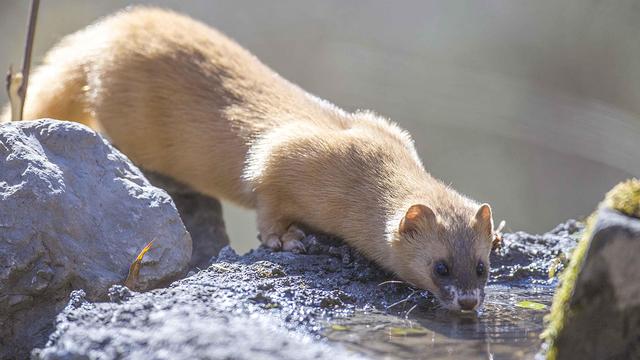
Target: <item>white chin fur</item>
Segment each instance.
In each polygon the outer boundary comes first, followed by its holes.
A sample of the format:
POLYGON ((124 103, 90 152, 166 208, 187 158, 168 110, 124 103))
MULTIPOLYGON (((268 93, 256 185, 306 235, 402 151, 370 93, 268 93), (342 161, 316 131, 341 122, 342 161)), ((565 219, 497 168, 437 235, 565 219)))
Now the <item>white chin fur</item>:
POLYGON ((451 311, 462 311, 461 307, 458 300, 469 299, 475 299, 477 305, 473 309, 468 311, 477 311, 482 304, 481 294, 480 289, 476 289, 468 291, 460 291, 457 287, 453 286, 449 286, 445 287, 452 299, 451 301, 446 303, 442 303, 443 307, 451 311))

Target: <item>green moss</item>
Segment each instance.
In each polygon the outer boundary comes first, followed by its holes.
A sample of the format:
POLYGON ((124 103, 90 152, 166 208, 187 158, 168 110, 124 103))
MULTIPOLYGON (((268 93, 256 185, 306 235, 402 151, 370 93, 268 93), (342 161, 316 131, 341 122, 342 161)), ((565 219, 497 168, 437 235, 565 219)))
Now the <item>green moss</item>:
POLYGON ((560 276, 560 284, 555 294, 551 308, 550 314, 544 317, 548 324, 546 329, 541 335, 547 342, 549 346, 547 354, 547 360, 556 360, 557 350, 554 345, 555 340, 561 332, 566 322, 572 315, 572 309, 570 309, 570 298, 573 293, 577 277, 584 261, 585 256, 590 244, 592 231, 595 220, 595 216, 591 215, 587 221, 587 226, 581 239, 573 251, 571 255, 569 266, 560 276))
MULTIPOLYGON (((547 354, 547 360, 555 360, 557 356, 557 350, 555 342, 565 325, 574 315, 577 310, 570 307, 570 302, 579 272, 583 265, 585 257, 591 241, 591 237, 596 218, 597 211, 587 219, 586 228, 581 239, 572 253, 568 267, 560 276, 560 284, 555 294, 550 313, 545 319, 548 325, 541 337, 545 339, 549 346, 547 354)), ((603 202, 600 204, 600 208, 605 207, 612 208, 629 216, 640 218, 640 179, 631 179, 617 185, 607 193, 603 202)))
POLYGON ((628 216, 640 218, 640 180, 634 178, 621 183, 617 185, 611 190, 607 194, 603 203, 604 206, 612 208, 623 213, 628 216))

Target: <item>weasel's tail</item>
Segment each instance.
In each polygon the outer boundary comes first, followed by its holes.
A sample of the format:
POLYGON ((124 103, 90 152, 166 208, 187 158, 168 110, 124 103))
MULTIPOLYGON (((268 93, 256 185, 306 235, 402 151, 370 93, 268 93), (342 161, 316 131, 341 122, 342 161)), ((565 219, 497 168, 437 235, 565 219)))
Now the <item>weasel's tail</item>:
MULTIPOLYGON (((89 126, 94 125, 89 111, 87 97, 86 54, 73 48, 74 38, 81 34, 77 33, 66 38, 48 53, 43 64, 38 67, 30 77, 29 80, 23 114, 24 120, 30 120, 42 118, 51 118, 79 122, 89 126)), ((10 120, 11 115, 10 106, 6 105, 0 117, 0 123, 10 120)))

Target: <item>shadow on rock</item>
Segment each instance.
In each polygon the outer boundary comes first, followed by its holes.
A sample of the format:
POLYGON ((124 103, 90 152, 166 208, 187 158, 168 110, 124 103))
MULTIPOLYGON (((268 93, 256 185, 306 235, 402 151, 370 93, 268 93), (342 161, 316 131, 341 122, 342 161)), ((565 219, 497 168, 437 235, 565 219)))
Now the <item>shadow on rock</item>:
POLYGON ((212 257, 216 256, 223 247, 229 245, 229 240, 226 232, 221 203, 216 199, 202 194, 181 183, 163 175, 143 170, 146 176, 152 184, 167 191, 173 200, 184 223, 191 236, 193 247, 190 265, 191 269, 196 268, 201 269, 207 267, 212 257))

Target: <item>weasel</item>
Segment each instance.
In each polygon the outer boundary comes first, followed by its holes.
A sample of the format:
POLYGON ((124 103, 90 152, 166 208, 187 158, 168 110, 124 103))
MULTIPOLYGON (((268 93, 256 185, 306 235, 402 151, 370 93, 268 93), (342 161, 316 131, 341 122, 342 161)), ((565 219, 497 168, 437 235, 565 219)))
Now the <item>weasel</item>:
POLYGON ((143 167, 172 177, 205 194, 257 210, 259 237, 264 245, 275 250, 304 251, 302 227, 336 235, 370 259, 412 285, 428 290, 448 309, 473 310, 482 304, 489 267, 489 257, 494 231, 490 205, 474 202, 433 177, 425 170, 409 134, 393 123, 368 111, 349 113, 308 93, 281 77, 236 43, 217 31, 186 16, 158 8, 134 7, 123 10, 65 38, 51 50, 31 78, 24 112, 25 120, 47 117, 81 122, 98 129, 135 162, 143 167))

